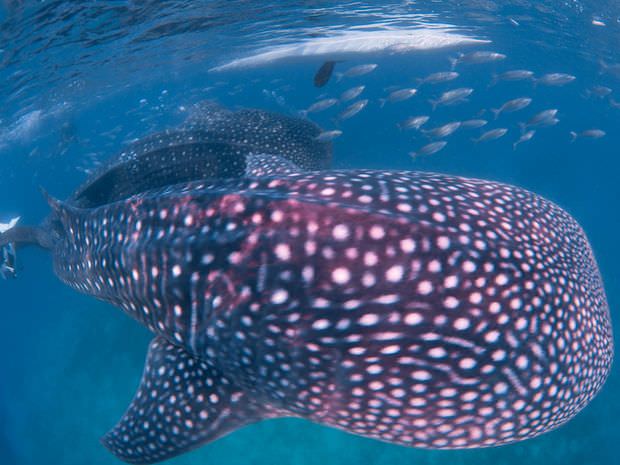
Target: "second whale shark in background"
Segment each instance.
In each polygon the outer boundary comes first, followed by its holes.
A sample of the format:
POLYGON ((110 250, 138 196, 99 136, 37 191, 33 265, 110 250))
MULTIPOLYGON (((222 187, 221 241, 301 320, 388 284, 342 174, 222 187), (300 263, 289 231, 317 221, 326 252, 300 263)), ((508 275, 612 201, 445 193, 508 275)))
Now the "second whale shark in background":
MULTIPOLYGON (((123 199, 146 190, 184 182, 210 178, 222 178, 294 172, 306 169, 317 169, 329 167, 331 163, 332 143, 318 138, 323 132, 319 126, 306 120, 256 109, 243 109, 231 111, 212 101, 202 101, 191 107, 190 115, 182 126, 150 135, 134 142, 115 156, 111 157, 79 186, 66 201, 73 206, 83 208, 92 208, 123 199)), ((5 278, 15 276, 15 248, 7 243, 0 254, 0 266, 5 278)), ((5 225, 0 224, 0 234, 11 230, 10 234, 22 237, 24 244, 31 233, 36 235, 36 230, 15 228, 18 218, 5 225)))
POLYGON ((598 393, 609 373, 613 352, 610 316, 600 274, 584 232, 570 215, 545 199, 522 189, 494 182, 421 172, 361 170, 294 171, 293 162, 277 155, 267 158, 273 166, 266 177, 255 173, 138 188, 85 205, 73 198, 63 202, 49 198, 52 212, 42 227, 15 227, 0 235, 0 245, 35 243, 51 252, 55 274, 68 286, 119 307, 154 333, 139 391, 121 420, 102 441, 119 458, 132 463, 151 463, 179 455, 252 422, 275 417, 299 417, 369 437, 407 446, 446 449, 500 445, 536 436, 568 421, 598 393))

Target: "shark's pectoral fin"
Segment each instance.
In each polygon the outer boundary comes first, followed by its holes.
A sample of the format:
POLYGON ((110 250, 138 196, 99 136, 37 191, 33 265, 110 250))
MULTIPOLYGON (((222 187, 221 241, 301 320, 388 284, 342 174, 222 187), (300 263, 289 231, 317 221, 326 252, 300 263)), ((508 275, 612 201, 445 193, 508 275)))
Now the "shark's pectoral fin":
POLYGON ((230 380, 217 370, 198 359, 194 358, 185 350, 157 336, 150 345, 142 380, 135 397, 125 414, 116 426, 102 438, 103 444, 120 459, 132 463, 152 463, 170 458, 218 438, 240 427, 262 419, 261 408, 230 380))

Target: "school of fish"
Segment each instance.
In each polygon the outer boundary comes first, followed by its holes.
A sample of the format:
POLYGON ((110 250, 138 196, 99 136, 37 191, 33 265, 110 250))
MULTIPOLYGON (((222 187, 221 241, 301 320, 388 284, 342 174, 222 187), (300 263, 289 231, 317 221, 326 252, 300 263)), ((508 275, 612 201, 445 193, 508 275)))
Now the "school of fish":
MULTIPOLYGON (((561 122, 556 108, 539 108, 525 117, 508 125, 494 125, 492 121, 505 119, 513 113, 520 115, 537 103, 535 96, 520 95, 499 103, 493 108, 482 107, 468 119, 457 121, 442 120, 440 116, 435 117, 441 109, 467 103, 477 95, 474 88, 454 85, 470 67, 480 65, 495 68, 509 60, 506 54, 492 51, 478 50, 449 57, 450 66, 445 70, 433 72, 425 76, 415 77, 417 87, 391 86, 384 90, 384 95, 376 100, 380 109, 389 104, 399 105, 402 109, 415 108, 414 112, 395 124, 400 130, 414 131, 414 140, 421 145, 408 152, 414 159, 420 155, 431 155, 444 149, 448 144, 446 138, 459 130, 468 129, 477 130, 491 122, 492 127, 483 130, 467 139, 474 143, 491 142, 512 134, 513 138, 512 147, 515 151, 520 145, 530 141, 537 135, 537 129, 553 127, 561 122), (431 119, 437 121, 434 129, 425 128, 431 119), (486 113, 490 113, 491 118, 483 119, 486 113), (404 103, 411 99, 412 104, 404 103)), ((555 72, 544 73, 538 76, 533 71, 525 69, 509 69, 499 72, 492 72, 487 88, 504 84, 508 86, 512 83, 529 83, 532 95, 540 88, 571 86, 577 78, 569 73, 555 72)), ((340 98, 324 96, 301 112, 302 116, 321 111, 354 99, 368 88, 368 83, 343 90, 340 98)), ((380 66, 375 63, 350 66, 342 72, 336 72, 339 83, 342 79, 357 79, 370 73, 376 73, 380 66)), ((603 85, 595 85, 582 91, 582 98, 587 99, 593 98, 607 100, 610 107, 620 107, 613 97, 613 89, 603 85)), ((573 142, 579 139, 595 140, 606 136, 607 132, 603 128, 585 128, 567 130, 566 142, 573 142)), ((373 101, 368 98, 352 104, 343 110, 334 121, 340 126, 342 121, 356 115, 373 101)), ((345 129, 327 130, 324 138, 331 140, 346 134, 345 129)), ((328 61, 318 71, 323 71, 327 66, 332 70, 347 65, 328 61)), ((601 62, 601 72, 611 73, 612 66, 601 62)))

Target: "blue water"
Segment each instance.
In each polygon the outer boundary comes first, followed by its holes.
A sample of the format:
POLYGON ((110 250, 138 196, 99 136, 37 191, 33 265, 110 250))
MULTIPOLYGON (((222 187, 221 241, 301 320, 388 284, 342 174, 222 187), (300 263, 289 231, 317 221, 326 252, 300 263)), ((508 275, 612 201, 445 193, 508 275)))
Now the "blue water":
MULTIPOLYGON (((365 84, 369 106, 349 121, 333 121, 344 104, 309 117, 326 129, 340 128, 344 134, 334 141, 334 166, 428 170, 496 180, 521 186, 551 199, 571 213, 586 230, 603 275, 613 322, 618 332, 620 293, 618 232, 620 228, 620 159, 618 155, 620 119, 620 72, 613 64, 620 62, 620 7, 612 2, 509 1, 422 2, 253 2, 249 1, 37 2, 5 1, 0 18, 0 222, 21 214, 23 223, 36 223, 48 213, 39 186, 63 199, 100 163, 133 139, 183 122, 195 102, 212 99, 228 107, 255 107, 294 115, 321 96, 334 97, 353 85, 365 84), (370 75, 331 81, 321 90, 314 87, 311 79, 326 57, 291 57, 253 67, 216 72, 212 68, 255 53, 260 48, 331 36, 343 31, 423 29, 434 24, 448 24, 463 35, 491 41, 487 44, 408 52, 395 48, 369 54, 349 53, 335 67, 340 72, 355 64, 376 63, 380 66, 370 75), (395 124, 416 113, 432 115, 428 127, 476 117, 489 118, 488 128, 507 127, 510 132, 498 141, 475 144, 470 140, 483 130, 456 131, 443 151, 413 160, 408 154, 429 141, 414 131, 400 131, 395 124), (502 62, 456 67, 461 76, 455 82, 422 87, 413 99, 380 107, 378 101, 394 87, 416 86, 416 78, 450 68, 449 58, 473 50, 491 50, 508 55, 502 62), (530 82, 502 82, 489 88, 493 73, 520 68, 532 70, 536 76, 557 71, 577 76, 575 82, 559 87, 535 86, 530 82), (518 123, 547 108, 558 108, 558 125, 539 129, 533 139, 512 150, 512 144, 519 136, 518 123), (468 102, 431 111, 427 100, 457 86, 475 89, 468 102), (526 110, 500 116, 496 123, 486 110, 523 95, 534 99, 526 110), (604 129, 606 136, 597 140, 581 138, 571 144, 569 131, 604 129), (611 88, 609 97, 587 96, 594 85, 611 88)), ((115 308, 69 290, 54 277, 46 253, 28 248, 19 255, 20 279, 0 282, 2 321, 0 343, 0 464, 119 464, 97 441, 122 415, 139 381, 150 334, 115 308)), ((300 420, 274 420, 252 425, 169 463, 268 464, 394 464, 619 464, 620 377, 615 366, 603 390, 575 419, 551 433, 511 446, 463 451, 435 451, 411 449, 362 438, 300 420)))

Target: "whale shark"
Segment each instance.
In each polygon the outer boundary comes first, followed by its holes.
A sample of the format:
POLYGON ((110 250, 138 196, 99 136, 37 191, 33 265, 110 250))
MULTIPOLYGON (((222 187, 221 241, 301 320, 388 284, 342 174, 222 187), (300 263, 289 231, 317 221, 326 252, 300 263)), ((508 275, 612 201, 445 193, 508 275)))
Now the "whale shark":
POLYGON ((177 456, 249 424, 269 418, 298 417, 363 436, 411 447, 449 449, 495 446, 535 437, 570 420, 596 396, 609 374, 613 353, 611 322, 602 279, 584 231, 571 216, 555 204, 521 188, 495 182, 422 172, 362 170, 288 171, 282 173, 190 181, 147 190, 122 199, 87 207, 48 198, 52 212, 45 226, 25 235, 0 236, 0 246, 10 240, 36 242, 50 251, 56 276, 68 286, 118 307, 154 333, 138 392, 118 424, 101 439, 104 445, 119 458, 130 463, 151 463, 177 456))
POLYGON ((135 142, 108 160, 80 186, 70 199, 74 205, 86 207, 121 199, 144 190, 182 182, 207 178, 239 177, 259 173, 270 174, 269 166, 280 173, 288 163, 289 171, 324 169, 331 165, 332 146, 330 142, 316 140, 323 130, 318 125, 303 119, 257 109, 245 108, 232 111, 212 101, 203 101, 192 106, 192 111, 183 125, 147 136, 135 142), (268 157, 276 161, 269 164, 268 157))

